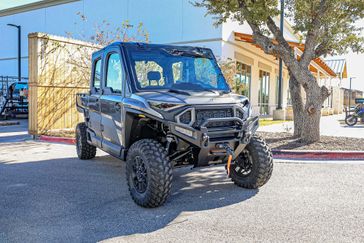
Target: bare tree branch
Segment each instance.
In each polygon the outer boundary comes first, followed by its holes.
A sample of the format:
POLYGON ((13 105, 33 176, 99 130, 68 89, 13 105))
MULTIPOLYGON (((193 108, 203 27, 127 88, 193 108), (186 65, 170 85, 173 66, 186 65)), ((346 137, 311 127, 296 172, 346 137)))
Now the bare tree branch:
POLYGON ((306 37, 305 44, 305 48, 302 56, 300 61, 300 65, 304 68, 308 68, 308 65, 309 67, 311 61, 315 58, 315 48, 317 45, 317 39, 320 31, 321 25, 321 20, 322 16, 327 9, 326 4, 326 0, 321 0, 319 10, 315 11, 312 17, 311 27, 312 28, 308 30, 306 37))
POLYGON ((283 35, 283 32, 278 27, 275 23, 273 19, 270 17, 268 17, 267 22, 267 26, 274 36, 274 37, 278 42, 279 44, 283 46, 288 50, 292 49, 291 48, 288 43, 285 39, 283 35))

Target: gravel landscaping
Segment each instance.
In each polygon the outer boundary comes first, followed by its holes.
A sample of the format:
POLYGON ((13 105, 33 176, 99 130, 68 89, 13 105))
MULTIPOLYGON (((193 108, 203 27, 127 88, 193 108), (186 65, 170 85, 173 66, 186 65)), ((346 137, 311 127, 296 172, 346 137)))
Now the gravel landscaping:
POLYGON ((272 149, 279 150, 285 149, 300 150, 330 150, 353 151, 364 151, 364 139, 352 138, 344 137, 322 136, 320 142, 310 143, 302 143, 296 138, 292 137, 292 133, 278 132, 274 133, 266 132, 258 132, 258 134, 265 138, 266 142, 269 144, 272 149))

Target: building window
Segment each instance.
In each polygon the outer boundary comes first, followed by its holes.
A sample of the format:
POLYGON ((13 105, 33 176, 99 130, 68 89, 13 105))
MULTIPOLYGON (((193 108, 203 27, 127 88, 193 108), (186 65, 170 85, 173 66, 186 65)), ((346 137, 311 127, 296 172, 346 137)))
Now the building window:
POLYGON ((287 106, 292 106, 292 102, 290 90, 288 88, 287 93, 287 106))
POLYGON ((331 87, 331 91, 330 95, 327 99, 327 106, 331 108, 333 108, 333 87, 331 87))
POLYGON ((278 107, 279 93, 279 76, 276 76, 276 82, 275 97, 276 104, 278 107))
POLYGON ((260 70, 259 73, 259 77, 260 85, 258 95, 258 105, 260 109, 260 115, 269 115, 269 95, 270 77, 270 73, 265 71, 260 70))
POLYGON ((236 93, 243 95, 249 98, 250 98, 251 75, 251 66, 244 64, 240 62, 237 62, 236 65, 235 84, 235 85, 233 88, 236 93))

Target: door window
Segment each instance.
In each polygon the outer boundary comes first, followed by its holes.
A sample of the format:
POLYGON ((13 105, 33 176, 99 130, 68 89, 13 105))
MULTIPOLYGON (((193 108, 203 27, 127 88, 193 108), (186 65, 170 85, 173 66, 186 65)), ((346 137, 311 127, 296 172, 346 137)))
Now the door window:
POLYGON ((111 89, 112 92, 121 94, 122 87, 122 83, 123 75, 121 61, 118 53, 113 53, 108 57, 107 66, 107 73, 105 86, 111 89))
POLYGON ((269 99, 270 73, 265 71, 260 70, 259 74, 260 86, 258 96, 258 104, 260 108, 260 114, 263 115, 269 115, 269 99))
POLYGON ((100 89, 101 85, 101 59, 99 59, 95 61, 94 65, 94 69, 93 74, 94 72, 93 81, 93 86, 96 90, 97 92, 100 89))

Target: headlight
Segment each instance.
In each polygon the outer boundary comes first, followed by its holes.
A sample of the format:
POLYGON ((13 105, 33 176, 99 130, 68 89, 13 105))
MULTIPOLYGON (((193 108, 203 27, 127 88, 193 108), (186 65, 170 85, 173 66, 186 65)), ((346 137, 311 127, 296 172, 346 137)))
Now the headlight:
POLYGON ((152 101, 150 101, 148 102, 150 106, 154 109, 165 111, 169 111, 177 108, 183 106, 182 104, 168 103, 152 101))
POLYGON ((248 99, 243 100, 240 104, 241 106, 242 111, 243 109, 243 114, 239 115, 241 119, 242 118, 244 120, 250 117, 252 113, 252 110, 251 105, 248 99))

